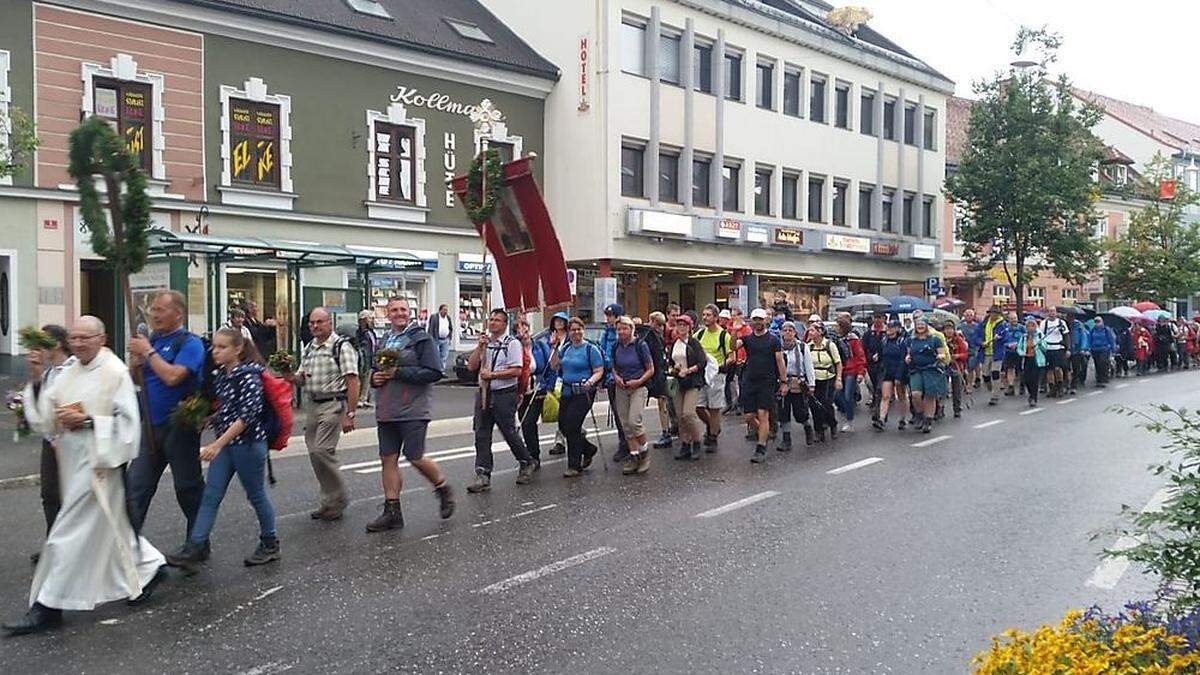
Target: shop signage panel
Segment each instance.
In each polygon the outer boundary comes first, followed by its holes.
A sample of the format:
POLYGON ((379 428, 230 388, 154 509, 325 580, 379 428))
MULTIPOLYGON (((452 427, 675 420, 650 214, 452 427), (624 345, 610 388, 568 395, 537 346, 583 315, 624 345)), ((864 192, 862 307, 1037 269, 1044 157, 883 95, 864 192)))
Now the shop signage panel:
POLYGON ((894 257, 899 254, 900 247, 899 243, 883 241, 872 241, 870 253, 877 256, 894 257))
POLYGON ((478 275, 482 274, 486 271, 490 271, 490 263, 486 263, 475 261, 467 261, 459 260, 457 264, 457 271, 466 274, 474 274, 478 275))
POLYGON ((652 211, 639 211, 636 216, 640 222, 640 229, 644 232, 650 232, 686 236, 691 236, 693 220, 691 216, 652 211))
POLYGON ((767 227, 755 225, 746 225, 746 241, 755 243, 766 244, 770 239, 770 231, 767 227))
POLYGON ((774 243, 779 245, 794 246, 801 246, 804 242, 804 235, 802 230, 796 228, 786 227, 775 227, 774 243))
POLYGON ((926 260, 934 260, 936 256, 936 247, 928 244, 912 244, 912 250, 911 257, 915 259, 926 260))
POLYGON ((855 236, 826 233, 825 238, 825 249, 830 250, 865 254, 870 252, 871 247, 871 243, 870 239, 855 236))
POLYGON ((742 231, 742 224, 740 220, 729 218, 725 218, 716 221, 716 235, 718 238, 731 239, 740 239, 742 231))
POLYGON ((847 297, 848 291, 848 286, 844 283, 835 283, 830 286, 829 295, 830 299, 843 299, 847 297))

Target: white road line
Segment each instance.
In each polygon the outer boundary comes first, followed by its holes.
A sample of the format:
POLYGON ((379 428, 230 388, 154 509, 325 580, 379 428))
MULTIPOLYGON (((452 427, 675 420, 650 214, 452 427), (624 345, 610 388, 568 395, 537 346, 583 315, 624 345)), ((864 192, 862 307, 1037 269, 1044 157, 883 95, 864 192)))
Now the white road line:
MULTIPOLYGON (((1085 585, 1108 590, 1114 589, 1130 565, 1130 560, 1123 558, 1108 558, 1095 568, 1085 585)), ((1141 512, 1152 512, 1160 510, 1165 502, 1170 496, 1172 491, 1170 487, 1165 487, 1156 492, 1141 512)), ((1122 535, 1110 549, 1117 551, 1125 550, 1134 547, 1140 543, 1136 538, 1122 535)))
POLYGON ((765 491, 710 510, 699 513, 694 517, 701 518, 712 518, 776 496, 780 494, 778 491, 765 491))
POLYGON ((1103 394, 1105 390, 1099 390, 1088 393, 1087 396, 1090 397, 1097 396, 1103 394))
POLYGON ((1005 422, 1005 419, 996 419, 990 421, 974 425, 973 429, 982 429, 1001 424, 1005 422))
POLYGON ((1130 385, 1127 383, 1116 384, 1115 387, 1117 389, 1123 389, 1128 387, 1130 385))
POLYGON ((1078 399, 1073 397, 1061 400, 1056 402, 1057 405, 1063 405, 1071 403, 1076 401, 1078 399))
POLYGON ((952 438, 950 435, 944 435, 911 444, 912 447, 918 448, 922 448, 934 445, 952 438))
POLYGON ((851 471, 884 461, 883 458, 875 457, 871 457, 847 465, 830 470, 826 472, 829 475, 837 475, 851 471))
POLYGON ((1032 408, 1018 413, 1019 415, 1024 416, 1041 413, 1046 409, 1038 407, 1039 408, 1032 408))
MULTIPOLYGON (((469 446, 428 453, 424 456, 444 462, 475 456, 474 446, 469 446)), ((377 460, 342 466, 343 471, 348 469, 358 474, 365 475, 380 473, 382 468, 377 460), (363 468, 353 468, 359 466, 363 468)), ((619 430, 612 429, 595 433, 593 429, 588 431, 588 437, 605 436, 615 435, 619 430)), ((510 452, 506 442, 501 441, 493 444, 493 453, 510 452)), ((404 461, 399 464, 400 468, 405 468, 411 466, 410 462, 404 461)), ((494 476, 500 472, 492 472, 494 476)), ((543 461, 543 466, 549 462, 543 461)))
POLYGON ((500 521, 497 520, 489 520, 478 523, 472 525, 473 528, 480 528, 500 521))
POLYGON ((252 599, 238 605, 229 612, 214 621, 199 629, 198 633, 205 633, 236 614, 241 611, 250 607, 255 603, 281 590, 284 586, 280 585, 267 589, 252 599))
POLYGON ((549 504, 540 507, 516 513, 511 516, 513 519, 522 517, 544 511, 555 508, 559 505, 555 504, 549 504))
POLYGON ((486 594, 497 594, 552 574, 604 556, 615 552, 617 549, 605 546, 588 551, 509 578, 483 588, 478 592, 486 594))
POLYGON ((443 536, 440 534, 435 534, 431 535, 428 535, 424 537, 421 538, 421 541, 427 541, 438 538, 438 537, 443 536))

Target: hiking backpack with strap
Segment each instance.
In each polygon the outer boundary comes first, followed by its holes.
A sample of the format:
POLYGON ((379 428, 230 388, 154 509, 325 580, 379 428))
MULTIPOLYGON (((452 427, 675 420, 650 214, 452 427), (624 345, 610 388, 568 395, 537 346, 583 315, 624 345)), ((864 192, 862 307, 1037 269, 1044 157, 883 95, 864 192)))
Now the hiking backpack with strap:
POLYGON ((827 338, 827 341, 831 342, 836 346, 843 365, 847 364, 852 357, 852 352, 846 339, 839 335, 832 335, 827 338))
POLYGON ((265 370, 261 374, 264 398, 263 427, 266 434, 269 449, 280 451, 286 448, 293 429, 294 415, 292 407, 293 391, 291 383, 265 370))
MULTIPOLYGON (((723 328, 720 331, 718 342, 718 348, 722 356, 721 360, 718 364, 718 373, 725 373, 729 367, 727 364, 729 353, 729 334, 727 330, 723 328)), ((698 342, 702 342, 702 338, 707 330, 706 328, 701 328, 695 332, 693 336, 698 342)))
POLYGON ((201 371, 196 374, 198 382, 196 389, 203 397, 211 401, 213 397, 213 387, 217 366, 212 356, 211 347, 211 342, 204 337, 196 336, 192 333, 185 331, 172 342, 170 359, 163 357, 164 361, 173 365, 179 354, 181 349, 190 337, 196 337, 201 343, 204 355, 201 371))

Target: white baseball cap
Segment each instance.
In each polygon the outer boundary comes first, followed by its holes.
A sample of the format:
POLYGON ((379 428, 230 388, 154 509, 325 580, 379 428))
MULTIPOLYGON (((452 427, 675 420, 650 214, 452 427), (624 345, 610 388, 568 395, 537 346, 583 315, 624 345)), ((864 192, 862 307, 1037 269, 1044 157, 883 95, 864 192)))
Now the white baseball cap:
POLYGON ((822 321, 821 317, 817 314, 813 314, 808 317, 808 322, 811 323, 816 322, 820 322, 822 321))
POLYGON ((765 319, 769 316, 766 310, 762 308, 755 308, 751 313, 751 319, 765 319))
POLYGON ((729 309, 722 309, 719 313, 719 318, 724 318, 726 319, 731 318, 731 313, 729 309))

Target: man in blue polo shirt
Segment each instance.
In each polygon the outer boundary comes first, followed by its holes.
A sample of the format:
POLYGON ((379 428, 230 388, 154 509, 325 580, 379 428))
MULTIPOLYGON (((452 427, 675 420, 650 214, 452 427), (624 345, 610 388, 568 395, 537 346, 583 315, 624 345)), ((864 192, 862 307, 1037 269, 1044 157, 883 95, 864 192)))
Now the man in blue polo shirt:
POLYGON ((166 467, 170 466, 178 504, 187 521, 187 535, 191 532, 204 488, 204 482, 199 459, 200 435, 198 430, 171 423, 171 416, 180 401, 200 388, 204 377, 205 349, 201 340, 183 328, 187 309, 183 294, 172 290, 164 290, 157 293, 149 308, 148 319, 152 336, 135 335, 128 341, 131 365, 142 369, 143 389, 148 410, 143 412, 150 424, 150 438, 144 440, 139 456, 130 465, 127 477, 127 496, 130 518, 135 530, 140 531, 160 479, 166 467))

